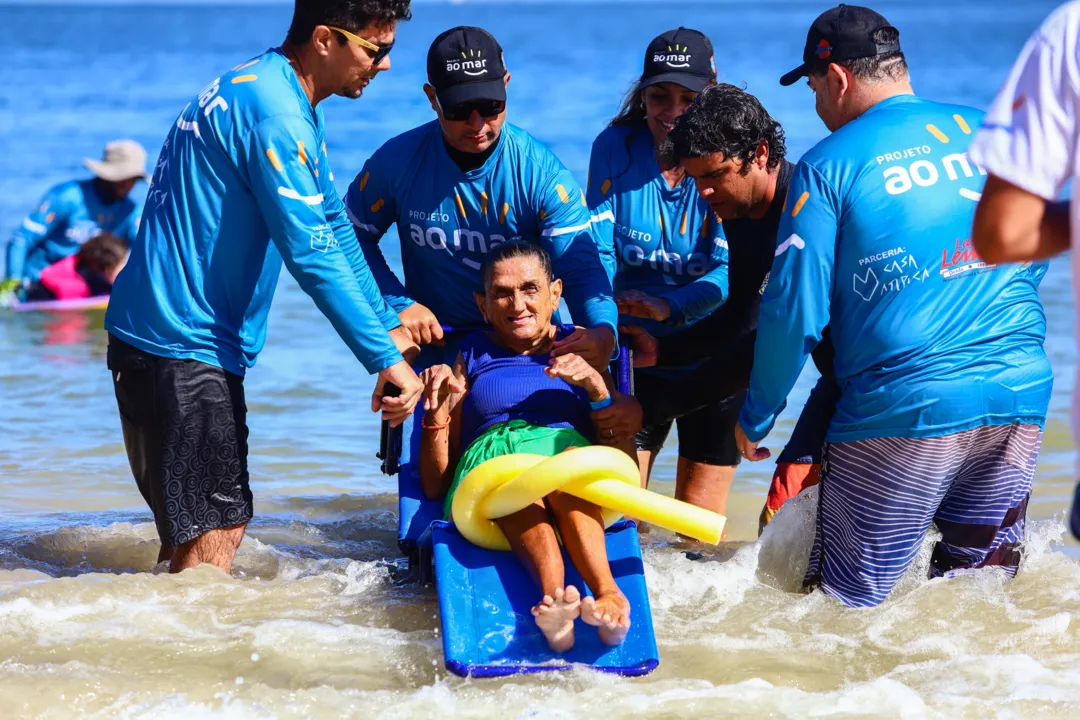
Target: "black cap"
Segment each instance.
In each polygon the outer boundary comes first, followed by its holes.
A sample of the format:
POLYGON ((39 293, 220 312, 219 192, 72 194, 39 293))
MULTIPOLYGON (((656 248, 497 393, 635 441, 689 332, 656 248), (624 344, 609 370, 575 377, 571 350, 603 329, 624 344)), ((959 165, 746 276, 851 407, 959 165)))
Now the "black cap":
POLYGON ((653 40, 647 48, 640 85, 641 88, 660 83, 671 82, 696 92, 700 92, 708 85, 715 81, 716 73, 712 43, 705 35, 695 30, 681 27, 662 34, 653 40))
POLYGON ((808 33, 803 55, 803 64, 784 75, 779 82, 788 87, 807 75, 816 61, 836 62, 876 56, 900 51, 899 41, 881 44, 874 42, 873 35, 876 31, 891 26, 883 16, 868 8, 842 4, 823 13, 814 21, 808 33))
POLYGON ((504 77, 505 71, 502 48, 491 34, 477 27, 459 26, 446 31, 439 35, 430 46, 427 57, 427 70, 429 82, 435 90, 439 104, 445 109, 473 100, 506 100, 504 77))

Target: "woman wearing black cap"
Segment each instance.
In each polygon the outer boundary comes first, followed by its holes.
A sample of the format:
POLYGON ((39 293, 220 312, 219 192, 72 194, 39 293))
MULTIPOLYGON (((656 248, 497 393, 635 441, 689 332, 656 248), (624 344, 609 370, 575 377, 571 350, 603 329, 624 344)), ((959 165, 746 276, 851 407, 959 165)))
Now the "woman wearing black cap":
MULTIPOLYGON (((724 303, 728 290, 728 251, 720 221, 698 195, 693 180, 661 150, 674 123, 705 87, 717 82, 712 46, 705 34, 680 27, 656 37, 647 47, 642 76, 628 95, 620 112, 593 144, 587 197, 606 266, 613 280, 622 323, 638 324, 655 336, 669 336, 707 316, 724 303)), ((742 404, 742 393, 678 419, 679 455, 676 494, 678 498, 723 514, 727 495, 739 458, 732 431, 742 404)), ((671 421, 647 427, 636 437, 643 483, 647 482, 652 463, 671 428, 671 421)), ((692 367, 665 367, 639 371, 635 380, 640 391, 664 393, 664 387, 692 367)))

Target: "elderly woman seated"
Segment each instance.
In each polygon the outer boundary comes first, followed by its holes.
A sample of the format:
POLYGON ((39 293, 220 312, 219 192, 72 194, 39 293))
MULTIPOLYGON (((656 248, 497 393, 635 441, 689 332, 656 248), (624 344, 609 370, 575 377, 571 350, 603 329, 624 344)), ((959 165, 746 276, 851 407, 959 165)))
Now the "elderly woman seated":
MULTIPOLYGON (((640 408, 631 396, 613 396, 609 378, 572 353, 553 358, 551 350, 570 330, 551 323, 562 293, 562 283, 553 277, 551 260, 543 249, 528 243, 505 243, 489 252, 483 270, 484 290, 476 295, 478 306, 492 329, 475 333, 464 340, 454 368, 439 364, 424 371, 425 413, 420 454, 420 474, 425 493, 432 499, 445 495, 448 517, 455 489, 468 472, 490 458, 512 453, 530 453, 550 456, 597 441, 621 448, 634 458, 632 439, 641 422, 640 408)), ((610 646, 622 643, 630 625, 630 606, 616 585, 608 563, 600 507, 557 490, 529 507, 496 521, 519 559, 531 570, 544 596, 531 611, 553 650, 565 653, 574 643, 574 620, 579 617, 598 628, 601 639, 610 646), (564 585, 564 568, 558 537, 595 597, 583 597, 576 587, 564 585)))

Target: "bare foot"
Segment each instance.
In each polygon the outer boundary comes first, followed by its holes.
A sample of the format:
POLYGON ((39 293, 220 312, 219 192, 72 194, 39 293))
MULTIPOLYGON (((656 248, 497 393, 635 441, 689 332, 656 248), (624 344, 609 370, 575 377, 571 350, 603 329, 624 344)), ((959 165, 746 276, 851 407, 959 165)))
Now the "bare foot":
POLYGON ((630 627, 630 606, 625 597, 619 591, 602 594, 595 599, 588 595, 581 600, 581 616, 583 621, 598 628, 600 639, 609 646, 617 646, 623 642, 630 627))
POLYGON ((574 586, 570 585, 563 589, 559 588, 554 591, 554 597, 546 594, 540 603, 531 609, 537 624, 545 636, 551 649, 556 652, 567 652, 574 644, 574 620, 580 616, 581 596, 574 586))

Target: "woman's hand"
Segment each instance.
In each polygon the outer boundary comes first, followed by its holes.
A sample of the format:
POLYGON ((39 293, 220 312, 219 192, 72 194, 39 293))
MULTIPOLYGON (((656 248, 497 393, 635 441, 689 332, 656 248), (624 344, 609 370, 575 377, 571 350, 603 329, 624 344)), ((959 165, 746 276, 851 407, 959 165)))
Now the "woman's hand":
POLYGON ((668 320, 671 314, 670 302, 661 298, 657 298, 638 290, 624 290, 616 293, 615 300, 620 313, 636 317, 651 319, 662 322, 668 320))
POLYGON ((603 400, 608 394, 605 382, 599 372, 581 357, 572 353, 551 358, 545 372, 550 378, 559 378, 571 385, 584 388, 588 393, 591 401, 603 400))
POLYGON ((420 380, 423 385, 425 411, 432 414, 433 419, 437 419, 441 422, 448 420, 451 412, 466 391, 466 385, 463 379, 455 376, 452 368, 444 364, 430 366, 421 373, 420 380))

